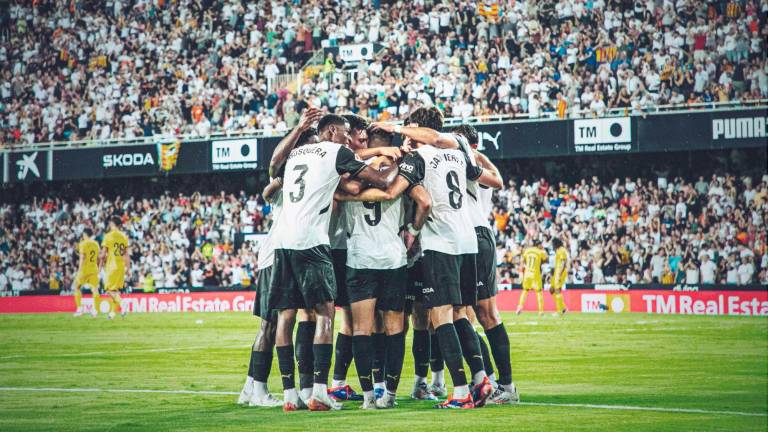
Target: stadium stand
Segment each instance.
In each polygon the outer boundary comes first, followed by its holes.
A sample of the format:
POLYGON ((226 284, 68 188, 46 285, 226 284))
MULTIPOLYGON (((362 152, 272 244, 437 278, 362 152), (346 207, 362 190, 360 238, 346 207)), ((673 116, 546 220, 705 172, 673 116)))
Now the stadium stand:
MULTIPOLYGON (((714 174, 685 178, 670 175, 668 171, 661 171, 653 177, 618 178, 605 182, 595 177, 562 182, 540 177, 510 178, 507 188, 495 194, 493 214, 489 214, 497 239, 499 271, 502 284, 518 282, 519 252, 529 238, 540 237, 547 243, 554 235, 563 236, 573 258, 569 282, 574 283, 679 283, 768 284, 768 253, 765 222, 768 217, 768 175, 738 177, 731 174, 714 174)), ((19 202, 0 204, 0 292, 50 288, 68 289, 77 267, 75 248, 81 229, 90 225, 99 233, 110 215, 122 215, 132 243, 133 272, 130 286, 141 291, 150 276, 154 287, 249 285, 256 271, 256 258, 250 242, 235 247, 238 234, 265 232, 271 223, 270 207, 257 194, 235 193, 191 193, 159 192, 146 187, 132 199, 101 196, 97 199, 69 198, 90 192, 84 184, 78 184, 77 190, 53 193, 54 198, 24 196, 19 202)), ((205 181, 199 180, 182 188, 193 191, 205 181)))
POLYGON ((321 2, 204 0, 156 1, 43 0, 0 2, 0 143, 5 146, 42 142, 189 135, 285 130, 294 126, 303 107, 309 104, 333 111, 354 111, 375 119, 399 119, 421 104, 436 104, 452 117, 490 116, 569 117, 605 114, 612 109, 635 114, 663 107, 698 106, 709 103, 743 103, 768 98, 768 64, 765 57, 768 3, 756 0, 723 1, 559 0, 500 2, 401 2, 365 1, 321 2), (374 43, 382 47, 374 57, 354 64, 323 50, 357 43, 374 43), (285 85, 284 76, 299 76, 299 86, 285 85))

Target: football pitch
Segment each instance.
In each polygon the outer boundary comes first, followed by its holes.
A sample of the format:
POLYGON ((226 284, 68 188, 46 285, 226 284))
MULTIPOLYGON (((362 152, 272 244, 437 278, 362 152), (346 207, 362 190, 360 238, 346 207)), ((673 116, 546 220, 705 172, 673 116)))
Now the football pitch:
MULTIPOLYGON (((433 410, 432 403, 409 400, 413 373, 409 336, 397 409, 385 411, 361 411, 357 402, 345 402, 343 411, 320 413, 303 412, 283 413, 281 409, 249 408, 234 404, 243 383, 257 319, 245 313, 191 314, 137 314, 113 321, 64 314, 0 316, 0 430, 119 430, 184 431, 233 430, 253 431, 314 430, 380 431, 401 430, 415 431, 630 430, 768 430, 768 319, 761 317, 718 317, 649 315, 641 314, 544 316, 503 314, 512 345, 513 375, 523 402, 516 406, 496 406, 464 411, 433 410)), ((282 397, 276 357, 269 383, 272 392, 282 397)), ((359 389, 353 365, 347 382, 359 389)))

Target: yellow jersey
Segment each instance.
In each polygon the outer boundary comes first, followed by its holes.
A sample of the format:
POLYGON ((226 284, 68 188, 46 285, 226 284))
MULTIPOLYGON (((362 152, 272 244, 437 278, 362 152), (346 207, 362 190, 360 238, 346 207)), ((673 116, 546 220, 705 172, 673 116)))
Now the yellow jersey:
POLYGON ((106 257, 105 272, 108 274, 116 272, 122 274, 125 270, 124 258, 128 252, 128 239, 125 234, 118 230, 112 230, 105 235, 102 244, 106 250, 106 257))
POLYGON ((78 250, 80 258, 80 275, 87 275, 98 274, 98 268, 99 246, 97 242, 90 238, 88 238, 81 241, 78 245, 78 250))
POLYGON ((522 256, 524 271, 523 279, 531 279, 540 281, 542 279, 541 270, 542 261, 543 262, 548 259, 548 254, 543 249, 536 247, 529 247, 524 250, 522 256))
POLYGON ((552 279, 552 287, 556 289, 561 289, 565 284, 567 278, 569 267, 569 262, 568 253, 565 247, 560 247, 555 254, 555 264, 552 279))

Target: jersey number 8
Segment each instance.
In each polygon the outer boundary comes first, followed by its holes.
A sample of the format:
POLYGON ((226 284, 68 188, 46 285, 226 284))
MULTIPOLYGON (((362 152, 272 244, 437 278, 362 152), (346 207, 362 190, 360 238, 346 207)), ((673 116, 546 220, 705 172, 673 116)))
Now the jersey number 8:
POLYGON ((459 209, 462 207, 462 203, 463 195, 459 185, 459 181, 458 174, 452 170, 447 173, 446 178, 447 187, 450 191, 448 195, 449 201, 450 206, 455 209, 459 209))

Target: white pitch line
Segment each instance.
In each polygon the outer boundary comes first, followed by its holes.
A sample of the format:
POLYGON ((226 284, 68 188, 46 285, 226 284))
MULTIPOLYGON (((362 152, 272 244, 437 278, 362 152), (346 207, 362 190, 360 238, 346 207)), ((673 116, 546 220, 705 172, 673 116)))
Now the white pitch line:
MULTIPOLYGON (((675 413, 682 413, 758 417, 767 417, 768 413, 762 413, 731 411, 709 410, 690 408, 675 408, 615 405, 589 404, 567 403, 525 402, 521 402, 517 405, 528 406, 562 407, 596 409, 628 411, 645 411, 675 413)), ((238 392, 195 390, 164 390, 142 389, 110 389, 88 388, 49 388, 27 387, 0 387, 0 392, 48 392, 71 393, 143 393, 168 394, 213 395, 235 396, 238 392)))
POLYGON ((229 346, 221 347, 209 346, 189 347, 167 348, 128 350, 102 351, 79 353, 47 353, 40 355, 27 355, 23 354, 4 356, 0 356, 0 360, 6 359, 27 358, 52 357, 72 357, 93 356, 117 354, 122 355, 128 353, 142 353, 165 352, 186 351, 208 349, 247 349, 249 345, 245 345, 241 346, 229 346))

